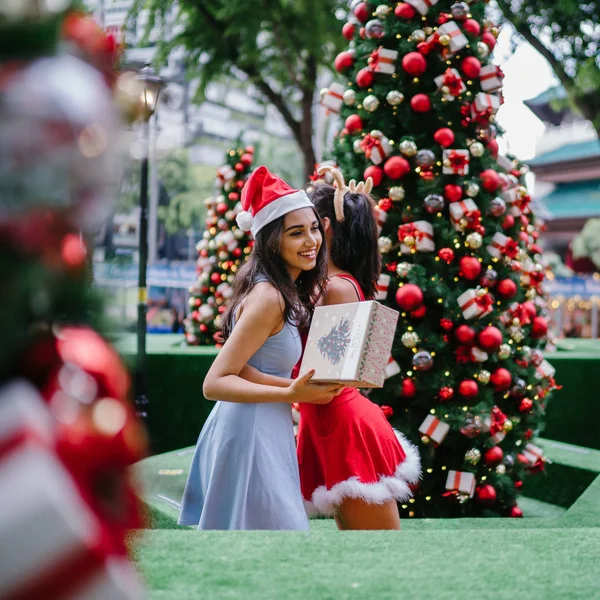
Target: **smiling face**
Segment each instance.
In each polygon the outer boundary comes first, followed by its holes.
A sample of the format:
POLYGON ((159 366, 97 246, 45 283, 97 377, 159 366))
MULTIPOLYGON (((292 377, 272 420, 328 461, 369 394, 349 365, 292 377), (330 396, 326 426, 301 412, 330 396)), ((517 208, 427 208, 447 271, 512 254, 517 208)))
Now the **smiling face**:
POLYGON ((317 261, 317 256, 322 243, 322 236, 318 219, 312 208, 304 208, 289 213, 284 216, 282 233, 279 253, 293 279, 297 278, 302 271, 307 271, 315 268, 317 261))

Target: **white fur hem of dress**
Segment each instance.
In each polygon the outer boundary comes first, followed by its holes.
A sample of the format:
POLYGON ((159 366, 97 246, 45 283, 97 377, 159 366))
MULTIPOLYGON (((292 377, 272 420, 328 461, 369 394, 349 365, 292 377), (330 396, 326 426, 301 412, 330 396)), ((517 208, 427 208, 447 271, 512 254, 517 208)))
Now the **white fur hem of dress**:
POLYGON ((305 499, 304 503, 307 514, 311 516, 318 514, 329 516, 334 516, 337 507, 346 498, 360 499, 370 504, 382 505, 392 500, 404 502, 414 495, 408 486, 417 482, 421 476, 421 463, 418 449, 398 431, 394 430, 397 437, 406 455, 405 459, 397 468, 393 476, 383 476, 375 483, 362 483, 356 476, 338 483, 328 490, 325 485, 316 488, 310 501, 305 499))

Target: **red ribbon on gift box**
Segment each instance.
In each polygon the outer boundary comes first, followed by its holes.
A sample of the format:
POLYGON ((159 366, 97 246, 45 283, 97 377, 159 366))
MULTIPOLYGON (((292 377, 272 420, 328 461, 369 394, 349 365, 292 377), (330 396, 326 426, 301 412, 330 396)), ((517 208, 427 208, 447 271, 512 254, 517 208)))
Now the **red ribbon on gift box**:
POLYGON ((414 237, 417 242, 423 239, 427 239, 434 240, 432 235, 417 228, 413 223, 403 225, 398 228, 398 237, 399 241, 403 243, 405 238, 409 236, 414 237))
POLYGON ((461 77, 456 74, 453 69, 450 68, 446 70, 443 79, 443 85, 448 87, 451 95, 456 96, 460 95, 464 89, 463 81, 461 77))
POLYGON ((460 153, 456 151, 452 151, 448 153, 446 158, 450 163, 453 170, 458 171, 462 171, 469 163, 468 155, 465 153, 460 153))
POLYGON ((472 306, 476 304, 482 311, 486 312, 492 307, 493 303, 493 297, 489 294, 485 294, 485 295, 472 298, 462 305, 461 308, 463 312, 472 306))
POLYGON ((372 52, 368 60, 368 65, 371 70, 376 71, 379 63, 390 64, 394 64, 394 60, 388 57, 382 56, 380 53, 381 48, 380 48, 372 52))
POLYGON ((366 158, 370 159, 372 154, 373 150, 377 149, 379 152, 382 158, 386 158, 386 154, 381 143, 380 139, 367 134, 360 142, 360 147, 364 150, 366 158))

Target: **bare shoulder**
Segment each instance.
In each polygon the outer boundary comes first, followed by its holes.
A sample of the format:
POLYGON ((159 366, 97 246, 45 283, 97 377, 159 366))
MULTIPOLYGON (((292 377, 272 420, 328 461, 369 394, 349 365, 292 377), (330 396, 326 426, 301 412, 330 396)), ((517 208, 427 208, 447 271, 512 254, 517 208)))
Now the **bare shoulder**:
POLYGON ((327 285, 324 300, 324 304, 329 305, 337 304, 354 303, 359 301, 355 286, 349 281, 341 277, 334 277, 329 280, 327 285))
POLYGON ((256 284, 250 291, 244 299, 243 306, 243 311, 257 311, 282 312, 284 307, 284 301, 281 292, 269 282, 264 281, 256 284))

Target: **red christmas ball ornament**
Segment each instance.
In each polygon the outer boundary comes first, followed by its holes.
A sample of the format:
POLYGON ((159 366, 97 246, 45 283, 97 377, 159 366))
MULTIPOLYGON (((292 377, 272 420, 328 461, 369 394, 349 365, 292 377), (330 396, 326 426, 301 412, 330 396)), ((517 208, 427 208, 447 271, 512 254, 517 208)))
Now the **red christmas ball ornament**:
POLYGON ((448 264, 449 264, 454 260, 455 256, 454 251, 450 248, 443 248, 438 251, 438 256, 448 264))
POLYGON ((238 180, 235 184, 236 188, 240 190, 244 187, 245 183, 245 181, 243 180, 238 180))
POLYGON ((472 398, 478 396, 479 388, 477 382, 471 379, 467 379, 460 382, 458 388, 459 394, 466 398, 472 398))
POLYGON ((445 318, 441 318, 439 323, 441 328, 445 331, 449 332, 453 329, 454 325, 452 321, 452 320, 445 318))
POLYGON ((422 319, 426 314, 426 309, 425 305, 422 305, 416 309, 415 310, 410 312, 410 316, 415 319, 422 319))
POLYGON ((485 451, 484 460, 486 465, 490 466, 494 466, 498 464, 503 461, 504 455, 503 450, 498 446, 494 446, 485 451))
POLYGON ((413 6, 407 3, 402 3, 397 5, 394 11, 395 16, 400 19, 409 20, 415 16, 416 12, 413 6))
POLYGON ((369 176, 372 178, 374 187, 376 187, 380 185, 383 179, 383 171, 379 166, 371 165, 364 171, 363 175, 365 182, 369 176))
POLYGON ((211 275, 210 279, 213 284, 217 284, 221 283, 221 277, 219 273, 216 272, 211 275))
POLYGON ((481 27, 478 21, 474 19, 466 19, 462 25, 462 30, 474 36, 479 36, 481 29, 481 27))
POLYGON ((481 264, 478 259, 472 256, 463 256, 459 262, 459 275, 468 280, 474 280, 478 278, 480 274, 482 269, 481 264))
POLYGON ((394 412, 393 408, 387 405, 383 405, 382 404, 381 409, 385 417, 389 419, 389 418, 393 416, 394 412))
POLYGON ((486 506, 490 506, 494 504, 497 496, 495 488, 491 484, 487 484, 477 488, 475 495, 477 502, 486 506))
POLYGON ((548 323, 545 318, 540 316, 536 316, 532 322, 531 335, 534 339, 538 339, 547 335, 548 331, 548 323))
POLYGON ((349 133, 356 133, 362 131, 363 127, 363 123, 361 117, 356 114, 352 114, 347 117, 344 124, 345 128, 347 129, 349 133))
POLYGON ((366 40, 366 32, 365 27, 361 27, 359 30, 359 37, 364 40, 365 38, 366 40))
POLYGON ((61 257, 64 263, 68 268, 75 269, 79 269, 84 266, 87 254, 86 246, 78 234, 70 233, 64 236, 61 243, 61 257))
POLYGON ((490 381, 496 391, 504 391, 510 388, 512 381, 512 375, 507 369, 503 368, 498 368, 492 373, 490 377, 490 381))
POLYGON ((415 77, 422 75, 427 70, 427 62, 424 56, 418 52, 409 52, 402 58, 402 67, 405 72, 415 77))
POLYGON ((480 174, 480 178, 482 183, 482 187, 489 192, 495 192, 499 186, 500 180, 497 172, 493 169, 486 169, 480 174))
POLYGON ((232 201, 237 201, 239 198, 239 193, 235 192, 230 192, 228 195, 228 199, 232 201))
POLYGON ((519 403, 518 410, 521 412, 528 412, 532 409, 533 405, 533 403, 531 399, 527 398, 523 398, 519 403))
POLYGON ((240 258, 242 255, 242 249, 238 247, 239 248, 235 248, 232 253, 235 259, 236 258, 240 258))
POLYGON ((399 287, 396 293, 396 302, 399 307, 405 311, 409 312, 418 308, 423 302, 423 293, 420 287, 414 284, 406 284, 400 287, 399 287))
POLYGON ((537 314, 537 310, 535 304, 531 301, 526 301, 521 304, 522 309, 526 312, 526 313, 529 317, 529 318, 533 320, 536 316, 537 314))
POLYGON ((519 480, 516 480, 514 483, 514 487, 517 489, 521 489, 523 486, 523 481, 519 480))
POLYGON ((222 202, 217 204, 216 209, 218 213, 218 214, 223 215, 228 211, 228 206, 226 203, 222 202))
POLYGON ((487 147, 491 154, 493 158, 497 158, 499 151, 499 145, 496 139, 492 139, 487 142, 487 147))
POLYGON ((356 31, 356 26, 352 23, 348 22, 343 26, 342 30, 342 34, 348 41, 352 40, 356 31))
POLYGON ((413 111, 420 113, 425 113, 431 110, 431 102, 428 96, 425 94, 419 93, 421 94, 417 94, 411 98, 411 107, 413 111))
POLYGON ((478 343, 481 348, 487 352, 494 352, 498 350, 503 340, 501 331, 497 328, 493 326, 488 326, 478 333, 478 343))
POLYGON ((337 71, 341 73, 352 67, 354 63, 354 57, 350 52, 344 51, 339 53, 336 57, 334 62, 334 66, 337 71))
POLYGON ((392 179, 396 180, 402 178, 410 172, 410 165, 408 161, 404 158, 399 156, 392 156, 385 162, 384 167, 384 171, 386 175, 392 179))
POLYGON ((446 184, 444 188, 444 196, 450 203, 454 202, 458 202, 462 198, 463 194, 463 190, 461 186, 457 184, 446 184))
POLYGON ((496 37, 490 32, 484 32, 481 39, 488 46, 491 52, 493 50, 496 44, 496 37))
POLYGON ((360 2, 354 9, 354 16, 362 23, 366 23, 370 17, 370 12, 368 6, 366 2, 360 2))
POLYGON ((439 397, 441 401, 446 401, 450 400, 453 396, 454 392, 453 388, 445 386, 441 388, 438 394, 439 397))
POLYGON ((250 145, 248 145, 245 150, 245 152, 251 155, 253 154, 255 150, 254 146, 250 145))
POLYGON ((374 78, 372 71, 367 68, 362 68, 357 74, 356 79, 356 83, 361 87, 366 88, 371 86, 373 82, 374 78))
POLYGON ((465 345, 470 346, 474 344, 475 340, 476 334, 475 330, 471 327, 465 324, 464 324, 457 327, 455 331, 455 336, 458 342, 465 345))
POLYGON ((253 159, 253 155, 247 152, 243 154, 240 158, 240 162, 246 166, 248 166, 252 164, 253 159))
POLYGON ((239 173, 240 173, 245 170, 245 165, 240 162, 239 162, 234 165, 234 167, 235 171, 239 173))
POLYGON ((434 140, 444 148, 450 147, 454 143, 455 135, 451 128, 439 128, 434 134, 434 140))
POLYGON ((509 515, 510 517, 517 518, 521 518, 523 517, 523 513, 521 509, 517 506, 513 506, 510 510, 509 515))
POLYGON ((502 279, 497 285, 496 290, 499 295, 505 299, 509 299, 515 296, 517 292, 517 286, 515 282, 511 279, 502 279))
POLYGON ((474 78, 478 77, 481 69, 481 65, 480 61, 476 58, 472 56, 469 56, 462 60, 461 65, 461 69, 465 75, 469 78, 474 78))
POLYGON ((502 225, 503 229, 509 229, 513 227, 515 223, 515 220, 513 215, 509 214, 507 214, 504 219, 503 218, 502 225))
POLYGON ((415 384, 413 380, 408 378, 403 380, 402 385, 401 394, 403 397, 410 398, 414 397, 416 394, 416 388, 415 384))

